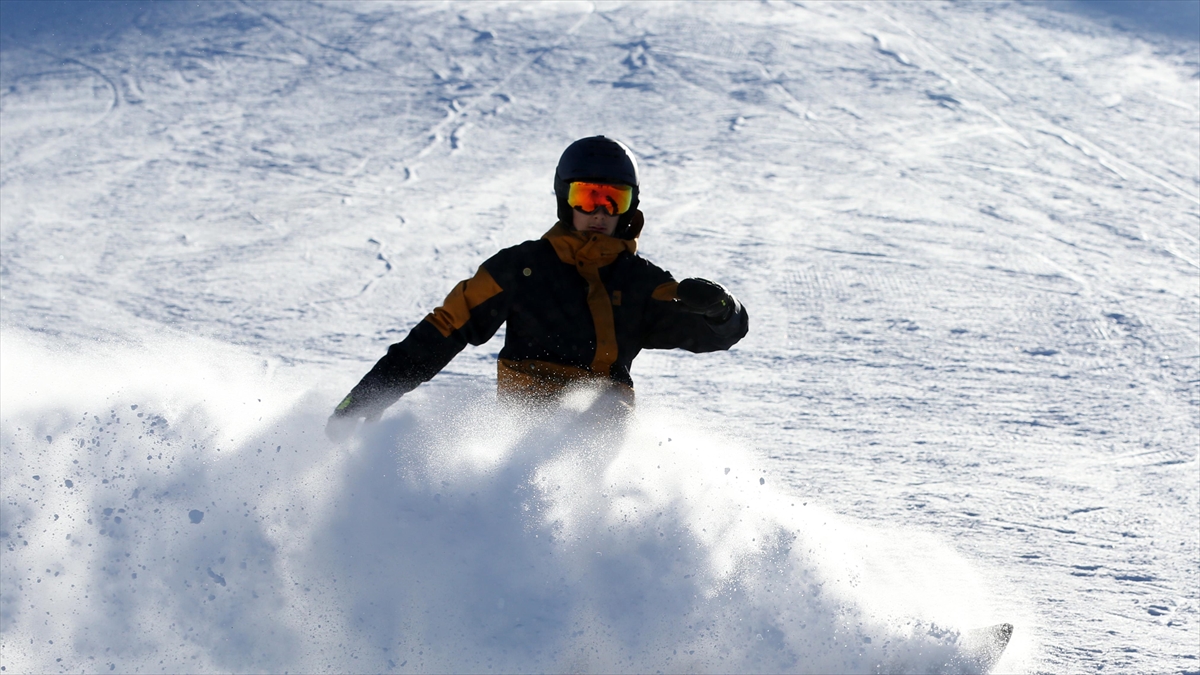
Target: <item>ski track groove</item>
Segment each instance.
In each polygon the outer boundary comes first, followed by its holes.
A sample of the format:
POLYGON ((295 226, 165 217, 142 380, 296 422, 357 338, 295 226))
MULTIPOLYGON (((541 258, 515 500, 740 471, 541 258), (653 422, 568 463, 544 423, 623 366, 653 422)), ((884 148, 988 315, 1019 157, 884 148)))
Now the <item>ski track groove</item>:
MULTIPOLYGON (((61 147, 75 141, 78 134, 96 127, 110 120, 121 103, 119 89, 113 80, 100 69, 74 57, 59 55, 39 48, 24 46, 18 40, 16 44, 29 52, 45 56, 58 63, 71 63, 99 77, 111 91, 112 96, 105 111, 96 119, 54 139, 21 151, 17 157, 5 162, 4 175, 11 177, 13 172, 53 154, 61 147), (25 159, 32 155, 33 159, 25 159)), ((7 177, 0 181, 0 188, 9 181, 7 177)))
MULTIPOLYGON (((334 45, 319 39, 310 34, 294 28, 285 21, 269 12, 258 9, 253 6, 246 0, 238 0, 239 4, 254 14, 263 18, 287 32, 298 37, 303 40, 313 43, 325 50, 346 56, 369 68, 382 72, 388 72, 376 63, 364 59, 351 49, 334 45)), ((319 3, 312 3, 319 6, 319 3)))
MULTIPOLYGON (((1056 137, 1123 180, 1131 179, 1115 165, 1123 165, 1128 170, 1141 176, 1145 180, 1156 184, 1200 206, 1200 197, 1162 178, 1134 163, 1118 157, 1110 151, 1103 150, 1100 144, 1078 132, 1065 129, 1036 113, 1038 124, 1034 131, 1056 137), (1084 141, 1094 149, 1089 150, 1080 140, 1084 141)), ((928 48, 933 53, 951 62, 956 61, 904 24, 887 13, 870 9, 872 13, 882 17, 928 48)), ((961 70, 999 95, 1007 104, 1016 105, 1015 101, 992 83, 975 73, 968 65, 953 63, 961 70)), ((981 110, 1016 136, 1027 149, 1032 147, 1022 134, 1001 117, 980 103, 981 110)), ((1192 266, 1200 268, 1194 260, 1171 251, 1175 255, 1192 266)), ((954 86, 959 86, 956 80, 938 73, 954 86)), ((871 35, 882 45, 882 38, 872 32, 871 35)))

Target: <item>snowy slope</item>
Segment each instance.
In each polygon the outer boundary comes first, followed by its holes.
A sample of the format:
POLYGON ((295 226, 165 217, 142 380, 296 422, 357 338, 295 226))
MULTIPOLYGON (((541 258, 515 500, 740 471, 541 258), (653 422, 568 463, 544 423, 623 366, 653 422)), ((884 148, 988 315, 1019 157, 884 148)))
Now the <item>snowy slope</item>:
MULTIPOLYGON (((953 631, 1006 619, 1018 625, 1006 670, 1200 671, 1200 37, 1054 3, 99 3, 29 5, 0 3, 0 301, 3 444, 0 471, 0 666, 11 672, 95 671, 776 670, 956 669, 953 631), (633 367, 642 412, 624 436, 588 436, 569 412, 537 424, 509 420, 486 404, 501 338, 463 354, 350 448, 335 448, 320 436, 324 415, 377 357, 498 248, 541 235, 553 222, 553 164, 567 142, 597 132, 626 140, 644 169, 642 254, 677 274, 721 280, 749 307, 751 334, 724 354, 645 353, 633 367)), ((1196 3, 1181 2, 1172 17, 1189 23, 1196 3)))

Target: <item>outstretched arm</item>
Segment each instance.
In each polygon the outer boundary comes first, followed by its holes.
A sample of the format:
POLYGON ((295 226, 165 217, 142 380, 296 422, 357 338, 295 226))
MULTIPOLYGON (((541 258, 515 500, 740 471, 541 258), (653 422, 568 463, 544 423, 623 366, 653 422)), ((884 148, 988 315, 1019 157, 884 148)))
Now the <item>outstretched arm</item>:
POLYGON ((342 440, 353 432, 359 419, 374 420, 401 397, 438 373, 468 344, 481 344, 491 338, 507 316, 509 297, 486 268, 494 259, 484 264, 472 278, 459 283, 442 304, 415 327, 404 340, 389 347, 388 351, 337 406, 325 428, 332 440, 342 440))
POLYGON ((443 336, 428 319, 419 322, 403 341, 390 346, 387 352, 338 405, 334 413, 335 417, 365 418, 371 420, 378 418, 385 409, 423 382, 428 381, 450 362, 466 345, 466 340, 455 334, 443 336))

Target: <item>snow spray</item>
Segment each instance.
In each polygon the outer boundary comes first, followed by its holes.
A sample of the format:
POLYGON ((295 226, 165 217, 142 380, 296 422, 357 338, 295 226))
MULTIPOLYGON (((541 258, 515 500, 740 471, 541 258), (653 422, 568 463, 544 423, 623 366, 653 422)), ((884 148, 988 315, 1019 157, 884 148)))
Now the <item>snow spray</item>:
POLYGON ((752 452, 674 410, 641 402, 636 413, 614 422, 596 391, 579 390, 553 411, 499 406, 485 390, 409 396, 348 446, 333 446, 321 432, 333 395, 319 395, 233 348, 177 338, 138 345, 52 349, 23 334, 4 333, 0 534, 0 664, 7 673, 56 671, 477 672, 970 672, 974 667, 963 648, 965 629, 995 622, 988 592, 971 565, 929 535, 863 526, 775 483, 752 452))

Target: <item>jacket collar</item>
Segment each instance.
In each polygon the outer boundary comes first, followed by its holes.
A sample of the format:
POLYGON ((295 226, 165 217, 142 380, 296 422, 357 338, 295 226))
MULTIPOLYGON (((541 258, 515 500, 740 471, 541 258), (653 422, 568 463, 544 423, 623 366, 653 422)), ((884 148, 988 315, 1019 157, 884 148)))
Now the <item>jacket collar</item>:
POLYGON ((619 255, 625 252, 636 253, 637 247, 637 239, 620 239, 602 234, 578 232, 559 221, 542 237, 550 242, 559 258, 567 264, 596 268, 606 266, 616 260, 619 255))

